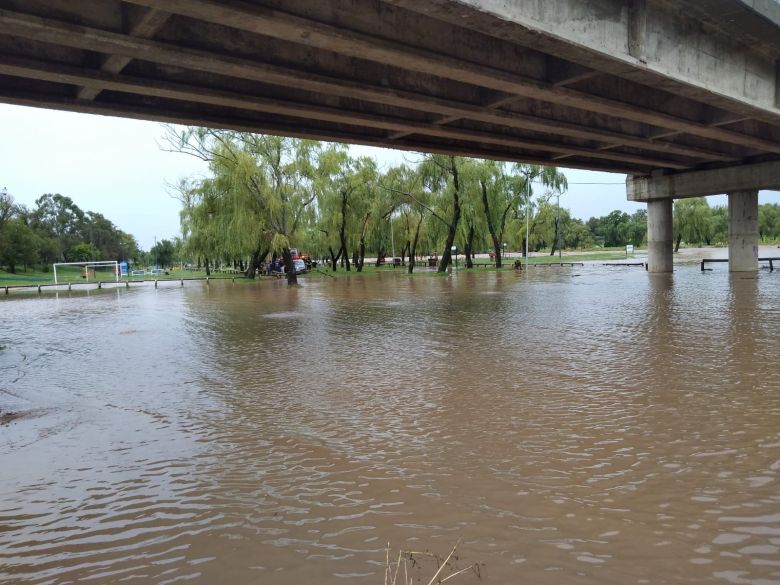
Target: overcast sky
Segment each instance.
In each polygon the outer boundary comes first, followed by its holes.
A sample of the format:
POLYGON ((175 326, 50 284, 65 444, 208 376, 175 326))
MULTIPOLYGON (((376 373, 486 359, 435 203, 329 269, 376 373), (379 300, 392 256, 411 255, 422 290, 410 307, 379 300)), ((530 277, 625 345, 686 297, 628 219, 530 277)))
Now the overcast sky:
MULTIPOLYGON (((69 197, 83 210, 101 213, 123 230, 136 236, 142 248, 149 249, 156 239, 170 238, 179 234, 179 202, 168 195, 166 185, 174 183, 181 177, 202 176, 208 171, 204 163, 190 156, 162 151, 158 144, 163 133, 162 125, 158 123, 22 107, 0 104, 0 189, 5 187, 17 202, 32 207, 36 198, 45 193, 59 193, 69 197)), ((570 209, 574 217, 585 219, 606 214, 617 208, 631 213, 645 205, 626 201, 624 175, 564 169, 571 185, 561 200, 561 205, 570 209)), ((374 156, 383 168, 406 161, 420 160, 413 153, 366 147, 352 147, 353 154, 374 156)), ((780 194, 761 192, 760 202, 780 202, 780 194)), ((710 198, 710 204, 725 204, 725 197, 710 198)))

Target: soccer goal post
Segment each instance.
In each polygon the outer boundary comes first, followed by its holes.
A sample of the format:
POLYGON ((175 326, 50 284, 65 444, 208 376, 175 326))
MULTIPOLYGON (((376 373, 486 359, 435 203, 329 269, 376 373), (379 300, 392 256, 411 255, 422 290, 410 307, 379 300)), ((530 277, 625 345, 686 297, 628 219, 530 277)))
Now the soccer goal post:
POLYGON ((94 278, 96 275, 96 270, 106 271, 111 267, 113 267, 114 278, 116 282, 119 282, 120 275, 119 262, 117 261, 93 261, 91 262, 67 262, 53 263, 54 281, 55 285, 58 284, 57 268, 65 266, 78 266, 83 267, 82 276, 84 278, 88 281, 90 280, 90 267, 94 278))

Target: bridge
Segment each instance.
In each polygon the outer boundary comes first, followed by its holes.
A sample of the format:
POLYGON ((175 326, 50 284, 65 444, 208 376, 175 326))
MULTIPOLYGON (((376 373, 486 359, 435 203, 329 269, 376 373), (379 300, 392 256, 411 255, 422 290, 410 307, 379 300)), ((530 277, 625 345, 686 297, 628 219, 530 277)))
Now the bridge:
POLYGON ((83 0, 0 0, 0 101, 15 104, 440 153, 627 173, 627 198, 648 203, 649 271, 672 271, 672 199, 728 192, 730 267, 734 271, 757 270, 759 189, 780 189, 780 4, 775 0, 83 0))

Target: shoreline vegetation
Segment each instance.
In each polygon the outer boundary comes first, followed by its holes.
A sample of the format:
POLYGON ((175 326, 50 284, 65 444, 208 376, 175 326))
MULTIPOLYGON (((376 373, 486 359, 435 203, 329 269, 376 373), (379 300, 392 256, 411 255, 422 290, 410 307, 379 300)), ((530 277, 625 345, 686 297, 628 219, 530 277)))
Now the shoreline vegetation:
MULTIPOLYGON (((391 270, 413 272, 448 274, 451 265, 476 266, 481 270, 514 269, 523 249, 530 252, 531 263, 621 261, 628 246, 636 250, 647 246, 647 211, 641 208, 631 214, 618 210, 586 220, 575 218, 559 201, 568 188, 566 177, 558 168, 425 154, 419 161, 383 170, 369 157, 352 158, 344 146, 296 139, 192 128, 181 131, 167 127, 162 149, 194 156, 209 163, 209 176, 185 179, 169 187, 171 195, 181 202, 180 237, 158 240, 149 251, 141 250, 133 234, 126 233, 101 214, 81 209, 69 196, 47 193, 37 199, 33 208, 17 203, 7 189, 0 190, 0 287, 52 285, 51 264, 122 261, 130 273, 154 267, 154 275, 139 275, 141 280, 170 280, 207 277, 254 278, 268 265, 285 266, 284 278, 294 286, 302 267, 295 264, 316 257, 320 265, 310 277, 391 270), (175 267, 197 266, 199 271, 177 271, 175 267), (376 256, 385 260, 385 268, 374 266, 376 256)), ((684 245, 722 245, 728 241, 728 216, 726 206, 710 207, 705 198, 674 201, 673 246, 685 258, 684 245)), ((780 241, 780 204, 759 205, 759 237, 763 244, 780 241)), ((63 284, 87 282, 78 270, 58 269, 63 284)), ((108 283, 115 274, 93 268, 96 280, 108 283)), ((630 260, 642 260, 637 251, 630 260)))
MULTIPOLYGON (((170 269, 163 274, 136 276, 121 276, 120 282, 140 282, 152 280, 163 281, 175 281, 183 279, 203 279, 207 277, 211 280, 227 279, 248 280, 242 272, 213 272, 209 275, 203 270, 184 270, 170 269)), ((367 258, 362 272, 341 269, 334 272, 327 264, 320 264, 305 275, 310 278, 337 277, 386 273, 401 273, 408 276, 405 269, 407 261, 396 267, 392 266, 392 260, 379 267, 375 266, 375 258, 367 258)), ((0 268, 0 287, 51 285, 55 283, 52 271, 30 270, 18 270, 13 274, 0 268)), ((591 250, 589 251, 562 251, 563 262, 611 261, 637 259, 643 257, 643 252, 638 250, 628 258, 623 250, 591 250)), ((104 282, 110 283, 115 281, 115 275, 109 271, 92 277, 88 280, 83 277, 80 269, 60 270, 58 272, 58 283, 64 285, 104 282)), ((497 270, 487 253, 474 256, 475 268, 466 269, 462 255, 457 260, 457 268, 461 270, 471 270, 480 272, 497 270)), ((560 261, 558 255, 552 256, 545 252, 529 254, 529 264, 554 264, 560 261)), ((504 257, 504 265, 499 270, 514 270, 514 261, 519 260, 526 262, 521 253, 507 253, 504 257)), ((258 274, 255 278, 278 280, 279 275, 258 274)), ((421 268, 420 272, 414 272, 411 276, 429 274, 436 271, 421 268)), ((428 261, 424 258, 418 260, 418 265, 428 261)), ((452 267, 456 267, 454 257, 452 267)))
MULTIPOLYGON (((564 250, 561 255, 552 256, 546 251, 529 253, 529 264, 551 264, 575 262, 598 264, 602 262, 632 262, 643 261, 646 257, 646 250, 639 249, 630 255, 619 249, 575 250, 564 250)), ((394 267, 391 262, 377 267, 373 258, 366 258, 365 266, 361 272, 355 270, 347 271, 343 269, 333 272, 328 265, 322 264, 305 275, 304 279, 340 278, 352 276, 369 276, 381 274, 397 274, 407 276, 428 276, 438 274, 435 269, 419 266, 419 270, 409 275, 406 269, 406 263, 394 267)), ((192 279, 227 280, 238 282, 253 282, 241 272, 213 272, 209 275, 203 270, 180 270, 170 269, 164 274, 120 277, 120 282, 139 283, 153 281, 166 282, 192 279)), ((52 271, 29 270, 12 273, 0 269, 0 288, 49 286, 54 284, 52 271)), ((512 252, 505 254, 503 266, 497 269, 487 253, 474 256, 475 267, 465 268, 463 257, 459 257, 456 266, 453 258, 453 268, 475 272, 514 271, 514 261, 519 260, 525 265, 525 259, 521 253, 512 252)), ((676 263, 695 263, 707 258, 727 258, 728 248, 722 246, 681 248, 675 255, 676 263)), ((113 283, 116 277, 110 272, 85 280, 79 269, 61 270, 58 274, 59 285, 94 283, 113 283)), ((761 255, 770 255, 780 249, 780 245, 761 245, 761 255)), ((282 279, 280 274, 270 275, 256 275, 258 281, 282 279)), ((424 258, 417 263, 424 263, 428 259, 424 258)))

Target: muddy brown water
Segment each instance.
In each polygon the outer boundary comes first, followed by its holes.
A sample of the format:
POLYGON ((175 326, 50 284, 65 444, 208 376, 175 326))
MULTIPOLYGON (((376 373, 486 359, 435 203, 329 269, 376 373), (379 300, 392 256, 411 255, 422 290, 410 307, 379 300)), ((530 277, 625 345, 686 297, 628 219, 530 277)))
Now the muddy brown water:
POLYGON ((382 583, 385 546, 447 553, 458 540, 459 566, 481 562, 481 579, 468 573, 453 583, 780 583, 780 274, 762 271, 755 278, 683 266, 672 276, 652 276, 639 269, 582 268, 513 273, 407 278, 394 275, 304 281, 303 288, 288 290, 283 283, 189 285, 3 300, 0 311, 0 410, 28 414, 0 427, 0 583, 382 583))

